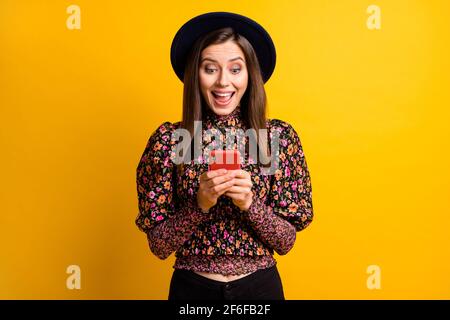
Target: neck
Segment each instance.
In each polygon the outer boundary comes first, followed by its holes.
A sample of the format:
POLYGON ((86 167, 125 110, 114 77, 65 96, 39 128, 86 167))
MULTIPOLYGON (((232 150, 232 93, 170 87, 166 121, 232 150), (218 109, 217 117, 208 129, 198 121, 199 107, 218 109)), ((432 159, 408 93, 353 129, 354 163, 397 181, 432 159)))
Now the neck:
POLYGON ((217 114, 208 107, 206 111, 206 113, 210 118, 214 119, 218 119, 222 120, 228 118, 232 118, 239 117, 241 114, 241 108, 239 104, 235 109, 228 114, 223 115, 219 115, 217 114))

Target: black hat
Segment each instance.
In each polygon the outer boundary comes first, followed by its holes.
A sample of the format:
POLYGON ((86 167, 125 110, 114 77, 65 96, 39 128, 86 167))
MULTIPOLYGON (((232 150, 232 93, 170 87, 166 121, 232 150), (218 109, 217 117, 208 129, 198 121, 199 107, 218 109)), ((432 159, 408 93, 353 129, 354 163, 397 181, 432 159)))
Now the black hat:
POLYGON ((259 62, 262 74, 263 81, 267 82, 273 72, 276 62, 276 51, 272 39, 266 30, 256 22, 247 17, 238 14, 227 12, 210 12, 195 17, 184 24, 177 32, 172 42, 171 49, 171 63, 174 70, 179 79, 183 82, 184 76, 184 71, 187 57, 196 40, 200 37, 214 30, 226 27, 231 27, 239 34, 245 37, 253 47, 259 62))

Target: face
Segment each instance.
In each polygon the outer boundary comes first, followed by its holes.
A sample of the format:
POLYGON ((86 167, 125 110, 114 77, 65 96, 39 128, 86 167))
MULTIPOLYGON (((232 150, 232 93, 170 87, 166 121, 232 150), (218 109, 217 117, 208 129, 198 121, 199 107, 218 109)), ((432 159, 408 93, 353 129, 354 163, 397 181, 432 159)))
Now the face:
POLYGON ((228 115, 238 106, 248 84, 248 74, 244 54, 238 45, 231 41, 224 42, 226 43, 210 45, 202 51, 199 72, 199 79, 201 92, 210 109, 217 115, 228 115))

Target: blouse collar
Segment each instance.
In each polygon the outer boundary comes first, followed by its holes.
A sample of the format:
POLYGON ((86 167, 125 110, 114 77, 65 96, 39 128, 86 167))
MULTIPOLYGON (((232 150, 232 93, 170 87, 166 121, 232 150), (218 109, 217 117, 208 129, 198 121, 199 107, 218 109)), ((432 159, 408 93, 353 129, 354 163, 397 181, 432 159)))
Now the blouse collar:
POLYGON ((242 111, 240 106, 237 106, 230 114, 226 115, 218 115, 214 113, 211 109, 207 108, 206 113, 206 121, 209 125, 213 126, 222 127, 228 127, 241 126, 242 124, 242 111))

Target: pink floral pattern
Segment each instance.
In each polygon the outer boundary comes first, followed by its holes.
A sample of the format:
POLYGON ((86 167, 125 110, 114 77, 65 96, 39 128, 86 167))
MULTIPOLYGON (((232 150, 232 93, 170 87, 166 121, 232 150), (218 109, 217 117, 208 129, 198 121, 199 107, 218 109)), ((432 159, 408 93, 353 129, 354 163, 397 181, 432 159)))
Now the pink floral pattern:
MULTIPOLYGON (((165 122, 150 136, 137 168, 137 186, 139 213, 135 222, 139 229, 147 234, 150 249, 159 257, 164 259, 174 252, 186 269, 186 259, 190 256, 221 256, 254 258, 273 255, 274 250, 280 254, 286 254, 294 245, 296 233, 306 228, 312 222, 313 214, 311 180, 303 150, 298 134, 290 124, 278 119, 266 120, 270 138, 276 130, 280 135, 279 166, 274 175, 264 175, 257 164, 248 161, 241 164, 242 169, 251 173, 254 197, 250 209, 244 212, 234 205, 229 197, 224 196, 220 197, 217 204, 204 214, 198 207, 195 199, 199 184, 199 176, 208 169, 207 163, 185 163, 179 173, 172 161, 174 154, 173 148, 178 142, 172 139, 172 132, 180 126, 180 122, 173 123, 165 122)), ((240 106, 229 115, 220 117, 207 111, 203 123, 203 141, 207 143, 213 140, 211 135, 220 134, 220 139, 224 142, 226 129, 247 128, 242 119, 240 106)), ((264 264, 269 265, 266 258, 264 264)))

